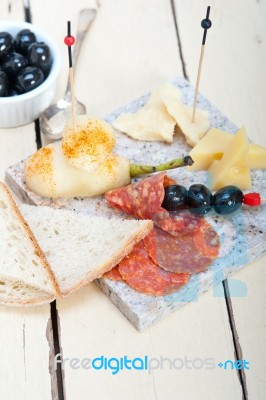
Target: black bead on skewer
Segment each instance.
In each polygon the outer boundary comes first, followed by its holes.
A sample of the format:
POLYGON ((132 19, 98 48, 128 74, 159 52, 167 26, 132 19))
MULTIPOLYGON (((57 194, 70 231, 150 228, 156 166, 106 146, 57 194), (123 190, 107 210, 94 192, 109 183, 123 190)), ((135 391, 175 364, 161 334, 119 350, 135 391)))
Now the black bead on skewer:
POLYGON ((210 6, 208 6, 207 9, 206 18, 201 21, 201 26, 204 30, 202 42, 202 45, 205 45, 207 33, 207 31, 212 25, 212 23, 210 19, 209 20, 210 10, 210 6))

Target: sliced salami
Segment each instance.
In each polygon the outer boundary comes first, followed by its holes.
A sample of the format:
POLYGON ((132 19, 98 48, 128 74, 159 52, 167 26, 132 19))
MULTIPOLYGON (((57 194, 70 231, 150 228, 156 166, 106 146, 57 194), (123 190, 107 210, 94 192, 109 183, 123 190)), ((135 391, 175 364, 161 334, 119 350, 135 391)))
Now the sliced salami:
POLYGON ((159 267, 152 261, 147 252, 142 241, 136 245, 131 253, 119 263, 119 270, 124 280, 134 289, 142 293, 149 295, 161 296, 169 294, 177 290, 187 283, 190 277, 190 274, 180 274, 168 272, 159 267))
POLYGON ((218 235, 208 222, 202 218, 193 233, 188 233, 184 235, 174 236, 156 227, 154 229, 149 235, 144 238, 145 247, 152 260, 160 267, 167 271, 177 273, 186 273, 191 274, 204 271, 210 266, 214 259, 218 256, 220 244, 218 235))
MULTIPOLYGON (((183 235, 194 233, 198 228, 199 224, 203 217, 199 215, 192 214, 187 210, 183 210, 175 212, 169 212, 169 216, 167 219, 163 219, 158 223, 156 223, 157 226, 174 236, 178 236, 183 235)), ((157 215, 157 222, 158 222, 159 215, 157 215)))
POLYGON ((176 183, 163 172, 144 179, 136 183, 131 184, 121 188, 115 189, 106 193, 105 198, 110 205, 134 216, 140 219, 152 219, 156 225, 174 234, 183 230, 185 226, 182 216, 176 214, 175 218, 171 218, 169 213, 161 206, 164 198, 164 187, 176 183))
POLYGON ((118 268, 118 266, 115 267, 111 270, 105 273, 102 277, 105 278, 112 279, 110 280, 117 281, 122 281, 123 279, 118 268))
POLYGON ((135 183, 107 192, 105 196, 109 204, 140 219, 152 219, 153 214, 160 212, 166 212, 161 206, 164 196, 164 182, 166 175, 165 173, 160 173, 147 178, 135 183))

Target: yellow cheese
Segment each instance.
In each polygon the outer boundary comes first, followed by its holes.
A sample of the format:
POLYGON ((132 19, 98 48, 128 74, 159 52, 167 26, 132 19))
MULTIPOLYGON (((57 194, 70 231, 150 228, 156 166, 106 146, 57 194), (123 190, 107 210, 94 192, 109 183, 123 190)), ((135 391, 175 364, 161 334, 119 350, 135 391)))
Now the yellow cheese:
POLYGON ((238 187, 243 190, 247 189, 251 189, 252 184, 251 179, 250 170, 247 165, 237 165, 229 167, 224 169, 224 173, 217 176, 215 170, 219 169, 219 161, 214 161, 212 165, 208 171, 209 172, 210 186, 214 190, 218 190, 223 187, 229 185, 234 185, 238 187))
POLYGON ((206 170, 210 167, 211 163, 215 160, 221 159, 223 155, 224 150, 229 143, 232 139, 233 135, 221 130, 215 128, 211 128, 195 147, 191 150, 190 155, 195 163, 191 166, 187 167, 187 170, 192 171, 206 170))
POLYGON ((247 164, 252 170, 252 168, 259 169, 266 169, 266 148, 262 146, 252 143, 249 145, 249 149, 247 157, 247 164))
POLYGON ((246 163, 249 146, 245 129, 241 128, 232 139, 229 143, 225 149, 221 160, 215 160, 212 164, 208 170, 210 183, 213 190, 217 190, 227 185, 235 185, 242 189, 251 189, 251 181, 250 172, 249 168, 246 163))
MULTIPOLYGON (((211 165, 214 160, 218 160, 222 158, 225 149, 234 136, 226 132, 215 128, 211 128, 207 133, 193 149, 191 150, 190 155, 194 161, 193 165, 187 167, 187 170, 192 171, 207 170, 211 165)), ((247 154, 247 165, 249 168, 266 169, 266 148, 257 144, 251 143, 247 154)))

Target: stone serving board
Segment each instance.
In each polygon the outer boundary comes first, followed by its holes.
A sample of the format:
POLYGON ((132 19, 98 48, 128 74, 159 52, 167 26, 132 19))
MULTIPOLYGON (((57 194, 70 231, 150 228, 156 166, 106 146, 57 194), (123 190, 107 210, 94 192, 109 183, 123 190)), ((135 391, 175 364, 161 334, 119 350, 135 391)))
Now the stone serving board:
MULTIPOLYGON (((212 288, 232 274, 266 253, 266 206, 250 207, 243 206, 239 211, 227 216, 220 216, 212 212, 208 214, 207 219, 214 227, 220 236, 221 246, 219 257, 206 272, 193 275, 189 283, 177 292, 166 296, 153 296, 141 294, 122 282, 116 282, 102 278, 95 282, 133 325, 137 330, 142 331, 182 306, 188 302, 197 301, 199 294, 212 288)), ((41 197, 28 190, 25 184, 23 171, 25 159, 8 168, 6 172, 6 182, 11 188, 24 202, 29 204, 50 206, 56 208, 65 208, 88 214, 104 215, 108 217, 125 218, 124 214, 108 206, 104 199, 99 196, 92 198, 54 199, 41 197)), ((157 164, 181 156, 187 155, 191 148, 185 142, 182 136, 175 136, 173 144, 154 142, 140 142, 129 138, 118 131, 115 152, 127 157, 134 163, 157 164)), ((209 111, 212 126, 234 134, 237 129, 228 119, 203 96, 199 95, 198 103, 201 108, 209 111)), ((194 183, 207 183, 207 174, 203 172, 189 172, 183 169, 169 171, 168 175, 174 178, 180 183, 187 187, 194 183)), ((111 123, 123 112, 135 112, 143 106, 147 100, 148 94, 111 113, 104 118, 107 122, 111 123)), ((181 89, 184 103, 193 105, 194 88, 184 78, 178 78, 171 82, 181 89)), ((266 197, 266 171, 257 170, 252 172, 253 190, 259 192, 262 197, 266 197)))

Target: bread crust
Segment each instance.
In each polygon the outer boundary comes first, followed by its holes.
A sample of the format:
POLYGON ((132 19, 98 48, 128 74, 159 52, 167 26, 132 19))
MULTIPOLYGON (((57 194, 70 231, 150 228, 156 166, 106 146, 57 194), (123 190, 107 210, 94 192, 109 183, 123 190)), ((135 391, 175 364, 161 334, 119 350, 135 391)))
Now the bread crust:
MULTIPOLYGON (((24 228, 34 247, 34 248, 38 254, 45 269, 46 270, 56 294, 58 297, 62 297, 62 292, 61 294, 60 288, 53 272, 50 265, 46 259, 46 258, 38 243, 29 226, 23 217, 18 208, 8 188, 4 183, 0 182, 0 189, 1 189, 5 192, 8 197, 11 206, 17 217, 23 225, 24 228)), ((26 303, 30 305, 34 303, 34 300, 33 300, 26 303)), ((7 304, 6 301, 5 304, 7 304)), ((52 299, 52 294, 51 297, 52 299)), ((0 300, 1 302, 1 297, 0 300)))
POLYGON ((153 228, 153 223, 151 220, 147 220, 144 226, 124 245, 123 249, 118 250, 114 256, 105 263, 99 266, 93 271, 89 273, 86 278, 75 284, 66 290, 62 289, 53 272, 52 269, 38 243, 30 227, 20 212, 9 190, 6 185, 0 182, 0 189, 4 190, 7 195, 11 205, 18 218, 22 223, 26 232, 30 239, 41 260, 43 265, 46 270, 54 288, 55 292, 54 296, 47 293, 47 297, 44 293, 43 298, 33 299, 29 300, 11 299, 7 301, 0 296, 0 304, 17 307, 26 306, 47 304, 54 300, 57 297, 65 297, 96 279, 101 277, 104 273, 109 271, 114 267, 125 257, 131 252, 135 244, 144 238, 153 228))
POLYGON ((55 297, 53 296, 44 297, 46 296, 40 298, 26 301, 19 301, 19 299, 12 301, 6 301, 0 297, 0 305, 15 307, 19 307, 36 306, 41 305, 48 304, 55 300, 55 297))

